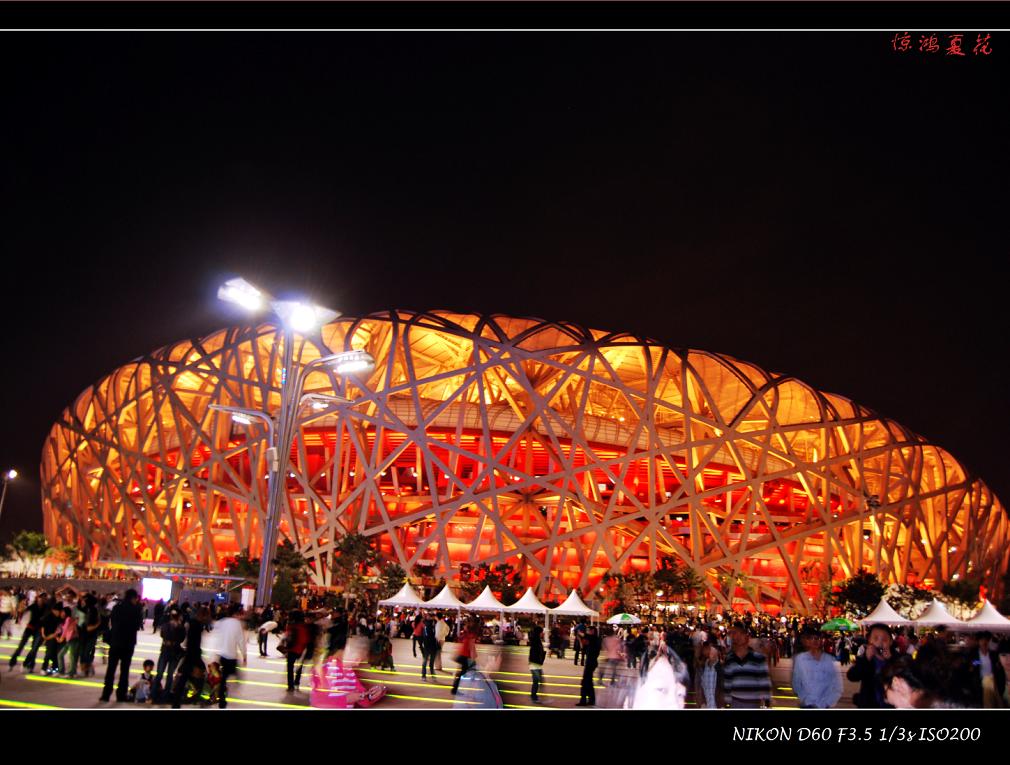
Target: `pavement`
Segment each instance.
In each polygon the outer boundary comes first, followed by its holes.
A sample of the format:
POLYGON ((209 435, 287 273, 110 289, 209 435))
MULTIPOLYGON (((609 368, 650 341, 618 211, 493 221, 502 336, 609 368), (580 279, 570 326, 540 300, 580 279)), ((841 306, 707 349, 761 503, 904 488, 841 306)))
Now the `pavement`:
MULTIPOLYGON (((107 665, 102 662, 105 645, 99 641, 93 678, 44 677, 38 673, 45 650, 39 650, 35 674, 25 674, 22 665, 24 651, 15 670, 8 671, 8 662, 19 639, 0 639, 0 708, 45 709, 165 708, 169 706, 99 701, 107 665)), ((393 639, 394 671, 374 669, 362 664, 355 668, 365 686, 383 684, 388 692, 375 708, 396 709, 451 709, 455 706, 466 706, 467 702, 449 693, 455 671, 454 644, 446 643, 444 654, 444 670, 424 681, 420 675, 421 659, 412 655, 412 640, 393 639)), ((528 647, 479 645, 479 655, 500 651, 503 659, 499 671, 492 673, 506 708, 551 710, 573 708, 579 700, 582 668, 573 664, 571 651, 565 660, 549 657, 544 666, 544 681, 539 694, 542 703, 532 704, 529 695, 531 680, 527 665, 528 647)), ((254 709, 309 709, 310 668, 306 667, 301 689, 293 694, 287 692, 285 659, 276 650, 277 638, 271 635, 267 657, 259 657, 254 633, 250 633, 247 666, 240 666, 238 677, 229 680, 229 710, 254 709)), ((790 686, 791 660, 783 659, 772 670, 774 708, 797 708, 799 703, 790 686)), ((157 660, 161 640, 151 632, 150 623, 139 635, 130 673, 131 685, 139 676, 144 659, 157 660)), ((621 688, 633 683, 638 671, 622 668, 615 687, 596 681, 597 707, 617 707, 621 703, 621 688)), ((859 688, 843 676, 843 695, 836 708, 852 708, 851 697, 859 688)), ((349 663, 365 649, 365 639, 351 637, 345 654, 349 663)), ((214 661, 212 636, 205 638, 204 660, 214 661)), ((697 708, 693 693, 688 694, 687 708, 697 708)))

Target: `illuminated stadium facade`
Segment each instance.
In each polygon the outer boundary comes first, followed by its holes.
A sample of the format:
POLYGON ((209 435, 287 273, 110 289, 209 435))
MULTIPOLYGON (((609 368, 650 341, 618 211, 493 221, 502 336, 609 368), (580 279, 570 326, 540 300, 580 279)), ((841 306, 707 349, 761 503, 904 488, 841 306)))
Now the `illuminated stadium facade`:
MULTIPOLYGON (((314 584, 328 586, 334 541, 351 530, 378 537, 382 553, 409 571, 432 565, 435 575, 458 581, 461 564, 507 563, 519 568, 541 597, 595 589, 605 573, 653 570, 678 560, 701 574, 711 606, 808 612, 824 578, 842 579, 865 567, 890 581, 937 586, 955 576, 980 575, 991 593, 997 591, 1010 549, 1008 517, 995 495, 941 448, 839 396, 817 392, 801 382, 714 353, 670 349, 648 339, 529 319, 402 311, 333 321, 314 339, 298 338, 294 353, 298 366, 338 350, 366 349, 378 362, 368 379, 341 379, 327 369, 308 374, 305 391, 352 397, 356 405, 336 410, 302 409, 289 464, 281 469, 288 486, 280 530, 311 561, 314 584)), ((77 543, 91 560, 130 559, 200 564, 215 572, 245 548, 258 557, 267 499, 267 432, 263 424, 241 425, 210 404, 277 411, 281 388, 280 331, 271 325, 230 329, 170 346, 127 364, 84 392, 53 427, 44 447, 41 465, 45 532, 52 543, 77 543)))

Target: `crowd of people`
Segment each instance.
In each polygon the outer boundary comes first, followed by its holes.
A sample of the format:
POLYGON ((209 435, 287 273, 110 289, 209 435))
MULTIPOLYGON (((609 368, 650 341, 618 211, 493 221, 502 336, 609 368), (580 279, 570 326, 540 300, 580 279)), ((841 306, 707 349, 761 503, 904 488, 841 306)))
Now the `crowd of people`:
POLYGON ((333 658, 341 660, 352 636, 368 647, 363 660, 376 669, 394 671, 393 639, 409 640, 414 658, 420 658, 420 679, 433 681, 443 669, 445 643, 454 643, 451 693, 466 696, 468 706, 501 708, 501 697, 491 677, 501 662, 500 650, 478 655, 479 643, 527 645, 531 703, 540 705, 546 658, 571 659, 583 672, 578 706, 596 706, 598 684, 609 690, 608 705, 636 708, 680 708, 690 692, 703 708, 757 708, 773 706, 771 671, 783 658, 792 659, 792 688, 803 708, 837 707, 843 693, 842 673, 859 688, 852 700, 856 707, 943 708, 1010 707, 1010 639, 997 640, 988 632, 966 633, 960 642, 941 628, 922 637, 878 623, 861 634, 821 631, 819 621, 748 613, 731 621, 690 620, 670 625, 598 626, 583 618, 566 624, 554 623, 547 634, 535 621, 524 628, 519 621, 488 625, 478 617, 458 612, 353 610, 312 600, 287 611, 274 606, 247 611, 236 603, 142 602, 134 589, 120 597, 77 591, 66 585, 50 592, 16 588, 0 590, 0 635, 14 636, 14 625, 22 624, 20 639, 8 662, 12 671, 20 661, 24 670, 69 678, 95 676, 96 652, 106 663, 101 701, 133 701, 179 705, 190 702, 228 706, 228 681, 247 660, 248 639, 255 634, 260 656, 267 656, 270 635, 276 636, 276 648, 286 659, 288 693, 300 692, 303 677, 333 658), (134 650, 147 615, 161 640, 158 659, 145 661, 140 676, 129 682, 134 650), (204 636, 212 630, 214 651, 206 651, 204 636), (205 653, 217 658, 206 663, 205 653))

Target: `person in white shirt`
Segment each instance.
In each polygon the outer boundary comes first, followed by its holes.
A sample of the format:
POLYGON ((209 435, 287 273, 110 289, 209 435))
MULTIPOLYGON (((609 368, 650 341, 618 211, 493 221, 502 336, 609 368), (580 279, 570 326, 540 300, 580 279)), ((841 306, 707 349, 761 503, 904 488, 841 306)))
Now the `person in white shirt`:
POLYGON ((242 623, 237 617, 243 607, 237 603, 232 603, 228 608, 226 617, 216 622, 213 629, 221 670, 221 683, 219 699, 219 708, 227 708, 227 680, 230 675, 236 674, 238 658, 241 657, 243 666, 247 664, 246 641, 244 628, 242 623))
POLYGON ((436 670, 442 671, 442 650, 446 639, 451 629, 440 612, 437 617, 437 621, 435 627, 435 635, 438 646, 438 651, 436 655, 436 670))
POLYGON ((792 684, 793 689, 799 699, 801 708, 814 708, 825 709, 832 708, 838 701, 842 692, 842 683, 839 665, 833 657, 823 651, 821 634, 814 628, 809 626, 802 629, 801 638, 805 650, 793 657, 792 684))
POLYGON ((5 588, 0 591, 0 633, 6 631, 8 638, 13 636, 12 625, 16 620, 17 600, 11 591, 5 588))

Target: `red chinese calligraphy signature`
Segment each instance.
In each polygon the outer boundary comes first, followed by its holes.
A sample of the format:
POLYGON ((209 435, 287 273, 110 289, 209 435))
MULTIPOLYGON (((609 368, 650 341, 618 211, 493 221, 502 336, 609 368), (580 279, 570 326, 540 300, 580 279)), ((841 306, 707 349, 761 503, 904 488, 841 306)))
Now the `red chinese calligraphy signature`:
MULTIPOLYGON (((944 56, 961 57, 968 57, 965 46, 970 43, 971 35, 964 33, 940 33, 918 34, 918 43, 916 47, 912 34, 906 31, 894 34, 891 40, 892 49, 899 54, 925 55, 938 54, 942 50, 944 56)), ((988 56, 992 54, 992 35, 988 33, 976 33, 974 45, 972 51, 972 56, 988 56)))

